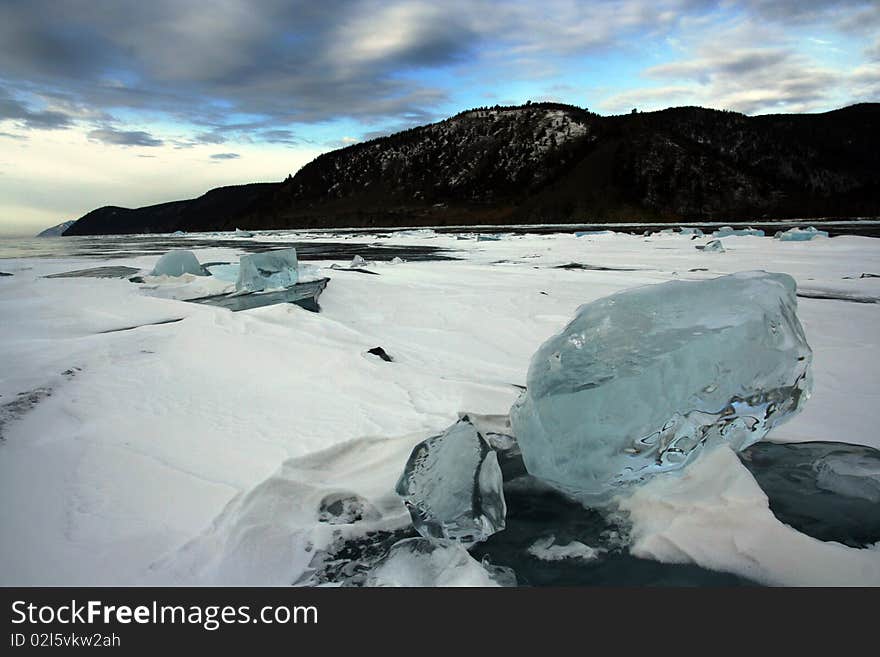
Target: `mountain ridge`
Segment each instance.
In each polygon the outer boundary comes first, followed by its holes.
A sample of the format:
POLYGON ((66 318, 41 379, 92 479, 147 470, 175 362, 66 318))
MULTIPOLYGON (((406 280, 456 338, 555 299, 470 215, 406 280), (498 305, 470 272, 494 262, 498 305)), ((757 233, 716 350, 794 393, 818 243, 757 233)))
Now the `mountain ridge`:
POLYGON ((880 215, 880 103, 863 103, 819 114, 783 114, 748 116, 728 111, 686 107, 605 117, 574 106, 556 103, 531 103, 520 106, 477 107, 440 121, 324 153, 284 181, 217 188, 196 199, 134 209, 98 208, 78 220, 64 235, 245 229, 376 227, 473 224, 584 223, 599 221, 716 221, 880 215))

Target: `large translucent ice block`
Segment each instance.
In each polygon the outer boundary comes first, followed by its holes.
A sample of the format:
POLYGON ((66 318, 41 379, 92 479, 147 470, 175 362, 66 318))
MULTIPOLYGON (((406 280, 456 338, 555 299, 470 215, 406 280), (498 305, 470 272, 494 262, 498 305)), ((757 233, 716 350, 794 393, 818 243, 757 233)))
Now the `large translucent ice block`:
POLYGON ((417 531, 425 537, 451 538, 468 545, 481 541, 505 527, 506 506, 504 501, 502 474, 495 452, 466 416, 442 434, 429 438, 416 446, 410 456, 396 488, 398 494, 403 497, 417 531))
POLYGON ((236 286, 236 291, 258 291, 289 287, 297 283, 298 277, 298 264, 296 250, 292 248, 244 255, 240 259, 240 264, 236 286))
POLYGON ((185 274, 191 274, 199 276, 209 275, 200 264, 197 258, 191 250, 172 250, 160 257, 151 273, 154 276, 181 276, 185 274))
POLYGON ((564 330, 544 343, 530 361, 526 390, 512 408, 511 420, 528 472, 587 503, 600 503, 623 486, 659 472, 681 468, 707 446, 725 442, 738 451, 760 440, 775 425, 799 411, 810 392, 812 355, 796 313, 796 283, 789 275, 760 272, 745 272, 703 281, 676 281, 628 290, 582 306, 564 330))

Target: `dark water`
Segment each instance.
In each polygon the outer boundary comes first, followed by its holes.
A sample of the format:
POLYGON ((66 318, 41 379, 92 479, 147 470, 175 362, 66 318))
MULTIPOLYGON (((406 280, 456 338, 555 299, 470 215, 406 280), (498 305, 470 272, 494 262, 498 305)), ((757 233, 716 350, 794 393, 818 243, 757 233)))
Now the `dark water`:
POLYGON ((754 582, 732 574, 708 570, 692 564, 667 564, 634 557, 623 544, 622 537, 626 529, 593 509, 588 509, 550 490, 537 490, 530 488, 506 487, 505 494, 508 510, 505 529, 470 550, 477 561, 487 557, 492 564, 513 568, 520 586, 596 586, 709 587, 759 586, 754 582), (531 555, 528 550, 535 542, 551 535, 555 537, 555 544, 563 546, 575 540, 589 546, 606 550, 593 560, 569 559, 546 561, 531 555))
MULTIPOLYGON (((163 253, 176 248, 227 248, 248 252, 295 246, 300 260, 349 260, 356 254, 372 260, 388 260, 399 257, 409 260, 437 260, 456 259, 445 250, 429 246, 398 246, 382 244, 346 244, 346 239, 356 235, 370 235, 379 239, 393 237, 394 233, 411 229, 342 229, 310 232, 326 236, 328 241, 297 241, 296 233, 288 231, 256 234, 275 238, 273 242, 206 233, 175 237, 168 235, 136 235, 48 238, 0 238, 0 258, 49 257, 59 258, 74 257, 119 258, 163 253)), ((530 233, 544 234, 610 230, 640 235, 646 231, 655 232, 681 224, 608 224, 594 223, 573 225, 472 226, 433 227, 434 232, 446 234, 477 233, 488 235, 507 233, 521 234, 530 233)), ((830 236, 853 235, 880 237, 880 221, 810 221, 806 220, 723 224, 741 228, 747 226, 763 230, 770 238, 778 230, 786 230, 795 226, 812 226, 828 232, 830 236)), ((702 224, 688 223, 688 227, 698 227, 708 234, 719 227, 721 223, 702 224)))
POLYGON ((411 261, 435 261, 456 259, 444 249, 430 246, 402 246, 348 242, 343 238, 336 241, 298 241, 281 237, 276 242, 237 238, 212 237, 128 236, 105 236, 101 237, 79 237, 12 239, 0 239, 0 258, 67 258, 76 257, 110 259, 163 254, 172 249, 228 248, 241 252, 253 252, 292 247, 296 248, 298 260, 334 260, 349 261, 358 254, 368 260, 389 261, 396 257, 411 261))
POLYGON ((814 442, 795 444, 779 444, 760 442, 746 450, 741 455, 742 461, 768 496, 771 510, 778 519, 803 533, 824 541, 836 541, 852 547, 864 547, 880 541, 880 505, 867 499, 842 495, 820 488, 817 484, 817 472, 813 466, 818 460, 829 455, 874 460, 880 464, 880 451, 873 448, 842 443, 814 442))
MULTIPOLYGON (((469 549, 475 559, 514 570, 519 586, 729 587, 760 586, 755 582, 732 574, 708 570, 694 564, 667 564, 635 557, 628 550, 628 528, 625 516, 589 509, 536 482, 526 474, 520 458, 512 452, 510 458, 502 458, 507 508, 506 528, 469 549), (602 552, 594 559, 569 558, 549 561, 530 554, 529 547, 552 536, 554 545, 565 546, 575 540, 602 552)), ((816 462, 828 456, 854 460, 860 463, 880 463, 880 451, 867 447, 837 443, 774 444, 761 442, 744 451, 740 457, 769 498, 770 508, 779 520, 812 537, 860 548, 880 542, 880 505, 865 498, 841 494, 818 487, 816 462)), ((384 556, 395 541, 416 535, 412 527, 396 532, 375 532, 359 540, 343 543, 322 558, 317 582, 338 582, 358 586, 371 566, 384 556)))

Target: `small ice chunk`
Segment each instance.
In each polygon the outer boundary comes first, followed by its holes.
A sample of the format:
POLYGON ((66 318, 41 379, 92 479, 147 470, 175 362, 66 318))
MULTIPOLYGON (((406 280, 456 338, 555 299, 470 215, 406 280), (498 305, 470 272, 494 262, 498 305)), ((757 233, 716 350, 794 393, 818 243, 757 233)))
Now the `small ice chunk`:
POLYGON ((236 290, 250 292, 290 287, 298 282, 298 265, 296 251, 293 247, 279 250, 245 255, 241 256, 238 277, 236 281, 236 290))
POLYGON ((586 503, 602 503, 618 487, 641 481, 657 473, 682 468, 704 448, 726 443, 738 451, 762 439, 773 427, 799 411, 810 393, 812 354, 797 316, 796 282, 788 275, 763 272, 745 272, 702 281, 676 281, 630 289, 579 307, 575 318, 557 335, 545 342, 531 359, 526 389, 511 410, 511 422, 528 472, 586 503))
POLYGON ((572 541, 564 545, 555 544, 555 536, 551 535, 537 540, 528 548, 528 553, 541 560, 548 561, 559 561, 567 559, 576 559, 587 561, 596 559, 603 550, 597 548, 593 548, 579 541, 572 541))
POLYGON ((859 498, 875 503, 880 503, 880 457, 866 454, 831 454, 817 461, 813 466, 817 476, 816 482, 818 487, 844 496, 859 498))
POLYGON ((578 238, 583 237, 590 236, 613 235, 615 232, 608 230, 593 230, 589 231, 578 231, 574 233, 574 236, 578 238))
POLYGON ((466 416, 441 434, 415 445, 396 487, 397 494, 403 497, 417 531, 425 537, 451 538, 468 545, 484 540, 505 527, 506 504, 504 499, 502 474, 496 453, 466 416))
POLYGON ((184 231, 178 230, 174 232, 170 235, 176 237, 185 236, 186 234, 184 231))
POLYGON ((396 256, 390 261, 392 265, 402 264, 406 261, 404 260, 398 256, 396 256))
POLYGON ((796 227, 786 231, 779 231, 775 234, 775 238, 781 241, 808 241, 818 237, 829 237, 828 232, 819 230, 812 226, 802 229, 796 227))
POLYGON ((689 235, 702 236, 704 235, 703 231, 699 228, 683 227, 680 232, 680 235, 689 235))
POLYGON ((250 238, 254 237, 254 234, 248 231, 243 230, 236 228, 233 234, 237 237, 250 238))
POLYGON ((498 586, 505 587, 516 587, 518 583, 517 577, 515 572, 512 568, 504 566, 492 564, 487 554, 481 561, 481 566, 488 572, 490 577, 498 586))
POLYGON ((409 230, 397 231, 394 236, 409 237, 416 237, 423 238, 436 237, 436 232, 432 229, 413 229, 409 230))
POLYGON ((706 245, 696 245, 695 248, 702 251, 707 252, 718 252, 722 253, 725 251, 721 241, 717 239, 709 241, 706 245))
POLYGON ((369 264, 363 257, 359 255, 355 255, 352 260, 350 266, 352 268, 360 268, 365 267, 369 264))
POLYGON ((712 236, 718 238, 732 236, 754 236, 763 237, 765 233, 760 229, 755 229, 750 227, 745 229, 735 229, 730 226, 725 226, 713 232, 712 236))
POLYGON ((209 275, 200 264, 193 252, 188 250, 172 250, 163 255, 157 262, 150 275, 157 276, 168 276, 177 277, 186 274, 190 274, 198 276, 204 276, 209 275))
MULTIPOLYGON (((387 556, 374 566, 368 574, 364 584, 370 587, 494 587, 499 585, 487 569, 470 555, 463 545, 453 540, 441 539, 412 538, 399 541, 392 546, 387 556)), ((505 571, 505 580, 509 580, 505 571)))

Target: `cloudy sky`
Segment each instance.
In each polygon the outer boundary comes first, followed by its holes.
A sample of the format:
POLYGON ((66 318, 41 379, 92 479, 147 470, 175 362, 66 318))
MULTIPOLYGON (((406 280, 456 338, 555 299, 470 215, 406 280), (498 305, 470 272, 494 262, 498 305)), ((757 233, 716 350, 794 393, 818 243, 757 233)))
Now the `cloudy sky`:
POLYGON ((0 0, 0 234, 30 234, 108 203, 130 207, 195 196, 222 184, 279 180, 327 150, 409 126, 431 122, 470 107, 549 99, 575 104, 605 114, 694 104, 754 114, 829 110, 855 102, 880 101, 880 0, 543 0, 539 1, 443 0, 311 0, 0 0))

